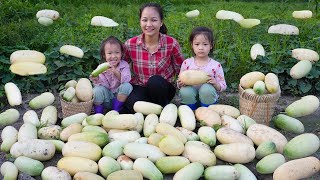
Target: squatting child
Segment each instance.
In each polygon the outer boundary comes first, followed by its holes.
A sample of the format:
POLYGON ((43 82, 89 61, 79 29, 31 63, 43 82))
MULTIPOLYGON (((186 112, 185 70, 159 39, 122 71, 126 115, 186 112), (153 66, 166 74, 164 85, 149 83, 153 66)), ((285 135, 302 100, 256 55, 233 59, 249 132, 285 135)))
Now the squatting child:
POLYGON ((122 60, 123 55, 124 51, 123 46, 120 40, 113 36, 111 36, 101 42, 100 52, 101 60, 104 60, 110 64, 110 68, 109 68, 98 76, 94 77, 90 76, 90 80, 93 82, 94 86, 93 93, 94 91, 94 109, 95 113, 103 113, 105 108, 115 110, 119 112, 127 98, 133 89, 131 84, 129 83, 131 79, 131 74, 129 65, 126 61, 122 60))
POLYGON ((200 85, 192 86, 187 86, 178 79, 177 84, 178 88, 180 88, 179 93, 181 100, 181 104, 185 104, 194 110, 198 107, 198 105, 206 107, 217 102, 219 96, 218 92, 224 91, 227 87, 222 66, 219 62, 209 57, 209 54, 212 53, 214 45, 214 38, 212 30, 206 27, 198 27, 193 29, 192 33, 190 35, 189 39, 193 52, 194 56, 185 60, 182 64, 181 68, 180 73, 187 70, 200 70, 206 72, 211 78, 205 83, 200 85))

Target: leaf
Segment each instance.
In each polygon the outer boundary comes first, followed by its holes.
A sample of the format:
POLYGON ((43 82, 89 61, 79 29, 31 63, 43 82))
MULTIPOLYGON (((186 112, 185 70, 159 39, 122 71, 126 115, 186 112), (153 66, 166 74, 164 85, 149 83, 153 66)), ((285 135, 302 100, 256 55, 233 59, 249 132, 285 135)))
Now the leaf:
POLYGON ((299 90, 303 92, 304 93, 306 93, 311 90, 312 87, 310 83, 309 83, 302 82, 298 84, 299 90))
POLYGON ((212 128, 216 131, 223 127, 222 125, 216 124, 215 125, 214 124, 212 128))
POLYGON ((78 76, 72 73, 68 73, 70 74, 67 74, 68 80, 74 79, 78 79, 78 76))
POLYGON ((283 67, 279 66, 276 67, 271 69, 272 72, 276 74, 279 74, 284 72, 285 70, 283 67))
POLYGON ((96 59, 100 60, 100 58, 101 58, 99 53, 95 54, 93 54, 93 57, 96 59))
POLYGON ((79 68, 76 68, 74 72, 75 74, 80 76, 84 75, 84 74, 81 67, 77 67, 79 68))
POLYGON ((257 64, 258 65, 253 66, 252 69, 254 71, 261 71, 262 68, 263 70, 263 67, 262 66, 257 64))
MULTIPOLYGON (((65 58, 65 56, 59 56, 60 61, 61 60, 64 60, 65 58)), ((66 56, 67 56, 67 55, 66 54, 66 56)))
POLYGON ((54 51, 46 55, 49 57, 50 58, 51 58, 55 59, 59 57, 59 53, 56 51, 54 51))
POLYGON ((198 120, 200 121, 200 126, 206 126, 208 124, 204 121, 202 120, 198 120))
POLYGON ((63 81, 68 80, 67 76, 65 75, 59 75, 58 77, 58 81, 63 81))
POLYGON ((231 83, 231 87, 234 89, 236 89, 238 87, 238 83, 231 83))
POLYGON ((265 56, 257 55, 257 57, 255 61, 259 62, 263 64, 272 64, 271 60, 265 56))
POLYGON ((4 84, 11 81, 15 76, 15 75, 11 73, 12 74, 8 74, 4 75, 4 77, 2 79, 2 83, 4 83, 4 84))
POLYGON ((230 68, 226 67, 224 69, 225 74, 226 73, 228 72, 230 68))
POLYGON ((38 81, 36 84, 37 88, 36 89, 37 92, 43 92, 45 88, 44 83, 43 85, 42 81, 38 81))
POLYGON ((49 78, 45 75, 34 75, 36 76, 31 76, 31 80, 32 79, 36 81, 44 81, 48 79, 49 78))
POLYGON ((6 154, 6 159, 11 162, 14 162, 15 159, 13 158, 12 154, 8 153, 10 154, 6 154))
POLYGON ((81 48, 84 53, 86 53, 91 49, 89 49, 85 47, 84 47, 82 48, 81 48))
POLYGON ((317 68, 312 68, 310 72, 308 73, 307 78, 310 79, 315 78, 319 78, 320 74, 320 71, 318 70, 315 69, 317 68))
POLYGON ((320 89, 320 81, 318 81, 315 85, 315 89, 318 90, 319 93, 320 89))
POLYGON ((5 64, 11 64, 9 58, 4 57, 6 56, 1 55, 0 58, 0 62, 4 63, 5 64))
POLYGON ((65 66, 66 65, 62 62, 58 60, 55 60, 54 63, 58 68, 65 66))
POLYGON ((297 80, 295 79, 291 79, 288 81, 288 85, 292 86, 296 86, 297 84, 297 80))

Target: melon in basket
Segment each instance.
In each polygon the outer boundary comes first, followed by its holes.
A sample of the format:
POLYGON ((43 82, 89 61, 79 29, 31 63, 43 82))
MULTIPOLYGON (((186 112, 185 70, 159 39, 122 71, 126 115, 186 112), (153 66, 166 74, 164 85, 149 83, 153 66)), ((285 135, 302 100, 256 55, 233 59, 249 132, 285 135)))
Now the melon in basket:
POLYGON ((85 78, 81 78, 78 82, 74 80, 71 80, 66 83, 64 87, 66 88, 62 90, 61 90, 60 94, 62 98, 66 101, 71 102, 87 102, 91 100, 93 96, 93 90, 92 85, 89 79, 85 78))
POLYGON ((71 80, 67 82, 64 86, 64 89, 60 91, 60 95, 61 101, 60 99, 61 104, 63 117, 67 117, 78 113, 86 113, 88 116, 91 112, 93 103, 93 91, 91 83, 88 78, 81 78, 78 82, 75 80, 71 80), (78 92, 77 94, 77 90, 78 88, 78 92))
POLYGON ((240 81, 240 85, 244 90, 247 94, 259 95, 270 94, 278 93, 280 90, 280 85, 279 80, 277 75, 273 73, 267 73, 265 76, 262 72, 256 71, 251 72, 247 73, 241 77, 240 81))

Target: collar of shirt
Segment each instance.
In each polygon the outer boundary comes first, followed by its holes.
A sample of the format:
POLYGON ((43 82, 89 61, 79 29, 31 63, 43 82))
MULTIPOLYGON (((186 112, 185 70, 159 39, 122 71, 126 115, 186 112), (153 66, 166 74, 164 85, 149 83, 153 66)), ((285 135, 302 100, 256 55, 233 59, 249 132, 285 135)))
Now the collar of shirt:
MULTIPOLYGON (((143 41, 145 34, 142 34, 138 36, 137 40, 137 44, 140 45, 145 49, 146 49, 146 46, 144 41, 143 41)), ((165 36, 164 34, 160 33, 159 34, 159 38, 158 49, 160 49, 163 45, 164 40, 165 36)))
POLYGON ((120 60, 119 64, 116 69, 119 70, 120 70, 125 67, 126 64, 124 60, 120 60))

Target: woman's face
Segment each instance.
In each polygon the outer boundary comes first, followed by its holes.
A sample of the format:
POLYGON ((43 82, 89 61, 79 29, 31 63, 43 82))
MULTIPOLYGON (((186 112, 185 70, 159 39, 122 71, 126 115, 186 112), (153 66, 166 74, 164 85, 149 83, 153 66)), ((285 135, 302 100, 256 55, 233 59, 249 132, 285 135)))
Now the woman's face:
POLYGON ((158 36, 159 34, 160 27, 162 26, 162 21, 158 12, 155 8, 151 7, 145 7, 141 14, 140 23, 141 28, 143 32, 146 36, 158 36))

